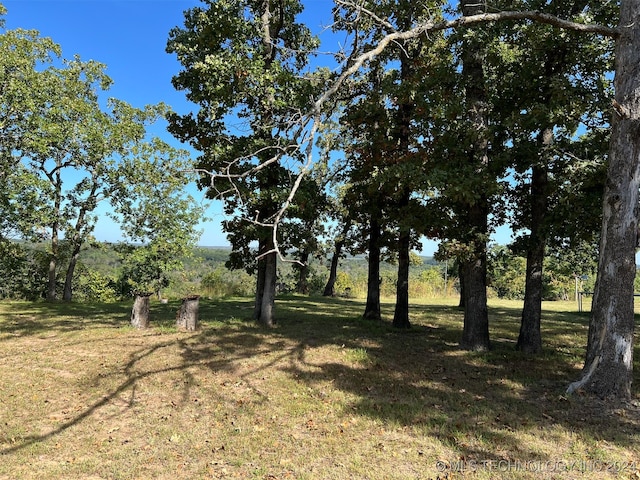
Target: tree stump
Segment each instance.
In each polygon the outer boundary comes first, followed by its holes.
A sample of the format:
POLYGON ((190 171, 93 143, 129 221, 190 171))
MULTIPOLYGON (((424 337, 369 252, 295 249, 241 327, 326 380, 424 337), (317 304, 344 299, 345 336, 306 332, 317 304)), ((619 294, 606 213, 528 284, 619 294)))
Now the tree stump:
POLYGON ((131 325, 136 328, 141 329, 149 328, 149 312, 150 296, 153 294, 144 292, 142 293, 136 293, 132 310, 131 319, 131 325))
POLYGON ((194 331, 198 329, 198 323, 199 301, 200 295, 194 295, 183 298, 182 303, 177 313, 176 320, 176 326, 177 328, 189 331, 194 331))

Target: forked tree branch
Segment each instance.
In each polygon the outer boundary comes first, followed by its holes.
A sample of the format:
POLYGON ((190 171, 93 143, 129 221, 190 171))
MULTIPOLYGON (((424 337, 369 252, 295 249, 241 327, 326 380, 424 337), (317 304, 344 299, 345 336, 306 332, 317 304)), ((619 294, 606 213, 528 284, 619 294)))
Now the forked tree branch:
MULTIPOLYGON (((346 67, 327 89, 315 101, 307 114, 298 114, 298 122, 290 122, 299 133, 309 128, 309 132, 299 144, 297 150, 304 150, 306 159, 299 172, 286 200, 274 216, 267 220, 247 219, 256 224, 272 227, 274 248, 268 252, 264 252, 260 257, 276 252, 280 258, 284 259, 279 247, 277 239, 278 227, 294 197, 303 178, 310 170, 313 163, 313 147, 316 133, 323 120, 324 106, 332 100, 347 80, 358 71, 368 62, 380 55, 391 43, 400 43, 433 32, 470 27, 491 22, 527 20, 553 26, 560 29, 600 35, 616 39, 621 34, 621 28, 614 28, 596 24, 585 24, 563 19, 553 15, 534 11, 505 11, 494 13, 486 13, 442 21, 426 21, 407 31, 394 31, 381 38, 375 47, 361 54, 350 57, 346 67)), ((240 174, 231 174, 231 166, 237 163, 240 159, 230 162, 223 173, 207 172, 211 177, 213 183, 215 178, 223 178, 233 183, 233 179, 240 179, 256 173, 268 165, 280 160, 281 155, 276 155, 269 160, 240 174)), ((383 26, 390 28, 388 22, 382 21, 383 26)), ((235 186, 231 190, 236 190, 236 195, 241 194, 235 186)), ((371 12, 365 11, 372 18, 376 18, 371 12)))

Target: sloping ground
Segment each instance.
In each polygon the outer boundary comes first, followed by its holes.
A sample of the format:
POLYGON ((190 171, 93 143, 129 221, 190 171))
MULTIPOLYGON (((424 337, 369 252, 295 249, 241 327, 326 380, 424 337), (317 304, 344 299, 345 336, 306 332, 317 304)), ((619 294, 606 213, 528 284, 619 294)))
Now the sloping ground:
POLYGON ((286 298, 278 300, 279 327, 267 331, 248 321, 252 303, 246 300, 201 301, 202 329, 195 333, 176 332, 171 326, 178 304, 153 305, 151 329, 142 332, 128 328, 129 305, 56 305, 21 303, 0 303, 0 479, 193 479, 206 478, 325 479, 520 478, 637 478, 640 458, 640 419, 634 405, 612 405, 581 396, 564 397, 564 388, 579 375, 586 338, 588 316, 548 310, 543 321, 546 353, 539 357, 525 357, 513 350, 517 336, 519 307, 516 303, 495 304, 490 311, 494 349, 485 355, 457 350, 462 314, 449 303, 413 306, 413 329, 396 333, 386 324, 372 324, 359 319, 362 303, 341 299, 286 298))

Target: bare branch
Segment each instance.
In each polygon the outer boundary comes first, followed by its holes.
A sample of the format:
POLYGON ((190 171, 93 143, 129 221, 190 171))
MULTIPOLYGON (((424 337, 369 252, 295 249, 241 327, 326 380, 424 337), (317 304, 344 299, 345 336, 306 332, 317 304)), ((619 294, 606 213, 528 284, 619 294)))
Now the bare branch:
POLYGON ((338 91, 347 78, 353 75, 367 62, 375 58, 383 52, 391 42, 400 42, 416 38, 426 33, 471 26, 479 24, 500 21, 529 20, 551 25, 560 28, 586 33, 592 33, 615 38, 620 34, 619 29, 595 24, 583 24, 570 21, 548 14, 532 11, 504 11, 496 13, 488 13, 464 17, 453 20, 438 22, 429 21, 422 23, 411 29, 403 32, 395 32, 387 35, 380 40, 377 46, 355 58, 349 67, 345 69, 330 88, 316 101, 314 113, 319 112, 324 104, 338 91))
MULTIPOLYGON (((391 44, 401 45, 406 41, 434 32, 470 27, 481 24, 502 21, 519 21, 526 20, 550 25, 562 29, 617 38, 620 34, 620 29, 594 24, 582 24, 547 14, 533 11, 507 11, 466 16, 452 20, 438 21, 427 20, 406 31, 399 31, 388 21, 379 17, 351 0, 337 0, 337 4, 352 8, 376 21, 391 32, 380 39, 375 47, 358 55, 359 34, 355 34, 353 48, 350 55, 344 54, 345 67, 329 87, 317 98, 308 112, 296 112, 281 130, 293 133, 289 138, 292 143, 285 145, 273 145, 259 151, 230 161, 220 172, 211 172, 199 169, 193 171, 211 176, 211 187, 220 198, 232 192, 242 204, 242 196, 235 182, 251 176, 270 165, 279 162, 284 158, 304 149, 306 160, 298 172, 287 198, 278 211, 268 219, 245 219, 255 224, 272 228, 273 249, 263 253, 258 258, 276 252, 281 260, 285 260, 280 250, 277 237, 278 228, 304 177, 311 169, 313 162, 313 147, 316 134, 322 124, 327 104, 331 102, 347 80, 363 67, 368 62, 376 58, 391 44), (248 168, 240 173, 231 172, 243 161, 247 161, 269 148, 275 151, 272 157, 266 161, 248 168), (221 192, 214 186, 217 178, 227 180, 231 185, 221 192)), ((267 27, 267 11, 263 20, 264 33, 264 43, 274 49, 281 48, 273 45, 267 27)))

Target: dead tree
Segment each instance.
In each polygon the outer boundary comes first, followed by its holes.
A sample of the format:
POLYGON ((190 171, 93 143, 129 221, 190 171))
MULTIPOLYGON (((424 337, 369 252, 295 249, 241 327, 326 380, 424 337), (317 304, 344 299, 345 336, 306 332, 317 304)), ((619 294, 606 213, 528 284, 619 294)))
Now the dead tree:
POLYGON ((153 293, 145 292, 135 293, 135 297, 131 315, 131 325, 136 328, 141 329, 149 328, 149 313, 150 297, 153 293))
POLYGON ((183 298, 181 306, 177 312, 176 321, 176 326, 177 328, 189 331, 194 331, 198 329, 199 323, 198 315, 199 311, 199 295, 192 295, 187 297, 183 298))

